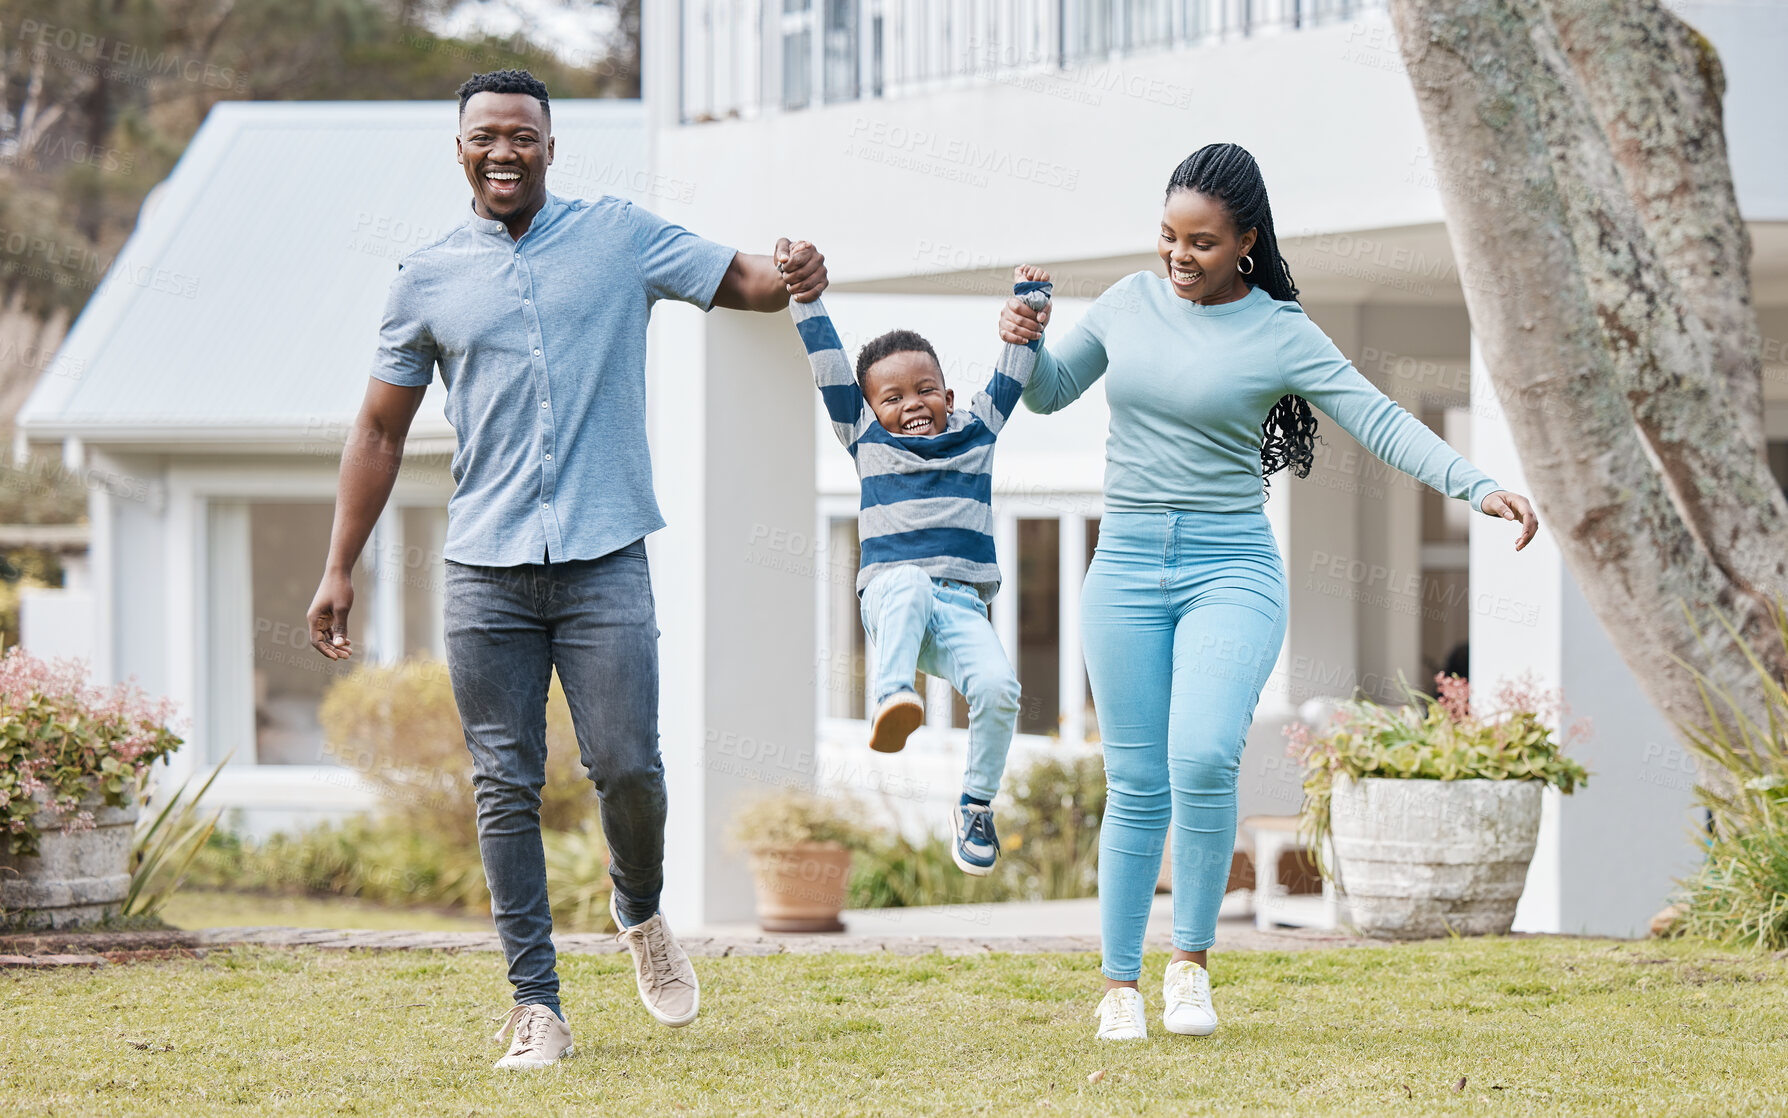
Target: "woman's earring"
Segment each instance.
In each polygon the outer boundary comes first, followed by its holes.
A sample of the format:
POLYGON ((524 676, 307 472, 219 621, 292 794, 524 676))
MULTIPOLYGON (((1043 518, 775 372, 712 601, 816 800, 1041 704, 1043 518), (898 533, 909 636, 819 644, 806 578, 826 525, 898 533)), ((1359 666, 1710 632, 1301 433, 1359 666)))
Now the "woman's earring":
POLYGON ((1249 255, 1244 254, 1238 262, 1237 269, 1242 276, 1251 275, 1254 269, 1254 265, 1249 255), (1242 268, 1241 264, 1246 264, 1248 267, 1242 268))

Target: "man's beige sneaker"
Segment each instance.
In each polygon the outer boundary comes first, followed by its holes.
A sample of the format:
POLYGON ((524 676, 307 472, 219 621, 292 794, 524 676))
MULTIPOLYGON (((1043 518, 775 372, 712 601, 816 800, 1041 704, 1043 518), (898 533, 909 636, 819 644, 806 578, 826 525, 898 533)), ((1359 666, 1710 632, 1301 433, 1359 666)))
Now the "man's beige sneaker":
POLYGON ((923 705, 916 693, 910 690, 903 690, 891 695, 880 704, 875 715, 870 743, 872 749, 883 753, 894 753, 903 750, 909 736, 923 723, 925 714, 923 705))
MULTIPOLYGON (((642 1001, 654 1018, 669 1027, 680 1027, 694 1021, 699 1011, 699 984, 691 962, 660 913, 655 913, 650 919, 619 932, 616 939, 628 947, 635 965, 637 988, 642 1001)), ((614 896, 611 891, 610 912, 617 928, 622 928, 614 896)))
POLYGON ((575 1051, 569 1026, 549 1007, 542 1004, 517 1005, 498 1018, 504 1022, 493 1039, 501 1041, 507 1033, 512 1037, 508 1053, 493 1066, 497 1069, 530 1069, 547 1067, 562 1058, 574 1055, 575 1051))

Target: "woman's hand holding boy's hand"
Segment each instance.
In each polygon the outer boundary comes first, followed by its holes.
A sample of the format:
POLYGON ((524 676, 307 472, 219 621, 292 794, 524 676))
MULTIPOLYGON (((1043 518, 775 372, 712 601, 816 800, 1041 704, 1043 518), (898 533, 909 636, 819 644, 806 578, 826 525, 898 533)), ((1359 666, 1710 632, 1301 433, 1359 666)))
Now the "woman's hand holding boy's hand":
MULTIPOLYGON (((1046 306, 1040 311, 1035 310, 1015 296, 1008 299, 1000 317, 999 334, 1002 341, 1011 344, 1024 345, 1041 338, 1051 313, 1051 306, 1046 306)), ((1014 268, 1014 282, 1050 282, 1049 274, 1040 267, 1025 265, 1014 268)))
POLYGON ((777 243, 773 259, 789 296, 796 302, 806 303, 818 298, 828 284, 823 255, 810 242, 802 241, 791 242, 786 238, 780 238, 777 243))

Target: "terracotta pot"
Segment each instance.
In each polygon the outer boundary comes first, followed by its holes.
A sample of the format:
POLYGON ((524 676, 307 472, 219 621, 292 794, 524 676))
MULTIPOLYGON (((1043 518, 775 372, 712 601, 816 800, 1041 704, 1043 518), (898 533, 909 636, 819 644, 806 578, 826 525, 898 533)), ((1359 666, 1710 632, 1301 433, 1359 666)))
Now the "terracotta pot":
POLYGON ((64 828, 73 816, 58 817, 46 810, 39 812, 34 821, 41 833, 38 855, 26 857, 10 854, 0 845, 0 923, 23 929, 59 929, 95 923, 118 915, 130 883, 129 865, 138 811, 135 803, 123 808, 110 807, 95 799, 82 806, 93 814, 93 828, 73 831, 64 828))
POLYGON ((838 915, 844 907, 852 853, 846 848, 834 843, 800 843, 789 847, 760 850, 750 857, 756 885, 757 910, 760 926, 768 932, 839 932, 845 929, 838 915))
POLYGON ((1454 781, 1371 778, 1356 782, 1343 778, 1335 782, 1331 804, 1331 830, 1341 886, 1357 930, 1368 936, 1402 939, 1457 935, 1506 934, 1510 929, 1536 843, 1544 785, 1536 781, 1475 779, 1454 781))

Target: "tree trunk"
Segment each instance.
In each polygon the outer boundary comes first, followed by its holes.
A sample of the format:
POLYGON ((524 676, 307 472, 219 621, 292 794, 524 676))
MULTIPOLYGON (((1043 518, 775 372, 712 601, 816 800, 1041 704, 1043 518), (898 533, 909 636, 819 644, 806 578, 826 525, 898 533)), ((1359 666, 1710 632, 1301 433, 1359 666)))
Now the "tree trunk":
POLYGON ((1679 659, 1730 687, 1751 712, 1762 715, 1761 689, 1742 654, 1714 621, 1715 610, 1729 618, 1778 673, 1788 673, 1769 607, 1788 590, 1788 505, 1767 466, 1761 420, 1761 371, 1748 272, 1750 245, 1736 205, 1721 127, 1723 76, 1711 45, 1653 0, 1392 0, 1393 19, 1436 162, 1449 230, 1474 331, 1539 507, 1578 585, 1649 697, 1672 720, 1703 726, 1709 721, 1694 681, 1679 659))

